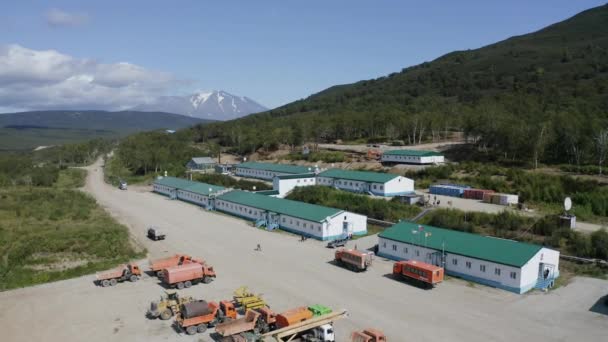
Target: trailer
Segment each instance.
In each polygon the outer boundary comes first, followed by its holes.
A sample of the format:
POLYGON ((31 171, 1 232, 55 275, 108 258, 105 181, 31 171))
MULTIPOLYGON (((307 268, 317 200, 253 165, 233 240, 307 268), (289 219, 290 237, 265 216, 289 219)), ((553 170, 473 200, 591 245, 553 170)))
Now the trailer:
POLYGON ((412 281, 417 284, 429 287, 434 287, 444 280, 444 269, 441 267, 414 260, 409 260, 407 261, 399 261, 393 264, 393 276, 412 281))
POLYGON ((351 270, 359 272, 361 271, 365 271, 372 263, 374 252, 365 252, 357 250, 341 248, 335 252, 335 260, 338 265, 345 267, 351 270))
POLYGON ((136 264, 130 263, 131 264, 121 265, 114 269, 103 273, 99 273, 96 275, 97 281, 96 279, 97 284, 103 287, 114 286, 119 282, 127 280, 134 282, 138 281, 141 276, 141 271, 136 264))
POLYGON ((333 329, 333 322, 347 316, 347 310, 340 310, 328 314, 310 318, 310 319, 290 325, 268 333, 261 335, 261 341, 267 338, 271 338, 278 342, 291 341, 297 338, 299 338, 304 341, 313 342, 331 342, 335 341, 335 335, 333 329))
POLYGON ((150 271, 154 272, 158 277, 163 277, 163 270, 170 267, 177 266, 184 264, 188 264, 194 262, 205 264, 204 260, 200 259, 196 259, 188 255, 182 254, 176 254, 169 257, 159 259, 151 260, 149 261, 149 265, 150 271))
POLYGON ((162 279, 165 284, 171 287, 175 287, 179 289, 188 288, 200 282, 207 284, 215 280, 216 274, 212 266, 193 262, 195 263, 185 264, 178 266, 170 267, 164 270, 162 279))

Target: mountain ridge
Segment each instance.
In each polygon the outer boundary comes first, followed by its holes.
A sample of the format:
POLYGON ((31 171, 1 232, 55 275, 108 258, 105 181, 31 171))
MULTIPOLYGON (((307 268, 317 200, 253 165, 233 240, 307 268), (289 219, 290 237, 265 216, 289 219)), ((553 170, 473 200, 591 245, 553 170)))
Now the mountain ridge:
POLYGON ((222 90, 215 90, 208 92, 200 92, 185 96, 162 96, 147 104, 143 104, 133 107, 134 110, 155 111, 164 111, 194 117, 205 119, 220 120, 229 120, 236 119, 250 114, 268 110, 268 108, 245 96, 239 96, 231 94, 222 90))

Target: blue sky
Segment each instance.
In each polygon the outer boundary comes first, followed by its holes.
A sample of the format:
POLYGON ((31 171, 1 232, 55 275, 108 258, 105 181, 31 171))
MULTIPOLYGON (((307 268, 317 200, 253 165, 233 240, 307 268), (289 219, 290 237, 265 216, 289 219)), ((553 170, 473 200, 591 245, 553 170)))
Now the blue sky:
MULTIPOLYGON (((155 94, 186 94, 198 90, 222 89, 235 94, 247 96, 269 107, 275 107, 307 96, 333 85, 378 77, 424 61, 429 61, 451 51, 476 48, 513 36, 537 30, 547 25, 567 18, 583 10, 603 4, 602 1, 573 0, 533 1, 415 1, 382 0, 366 1, 347 0, 301 1, 111 1, 20 1, 0 2, 0 46, 20 46, 18 57, 32 55, 29 51, 55 50, 63 56, 69 56, 74 65, 97 64, 96 70, 86 73, 95 76, 121 62, 128 62, 151 74, 140 74, 128 85, 129 90, 102 106, 120 106, 127 98, 155 94)), ((1 95, 2 86, 29 71, 26 64, 18 71, 2 74, 0 62, 0 107, 24 107, 23 100, 11 102, 1 95)), ((69 105, 69 97, 82 95, 81 91, 71 91, 60 96, 64 101, 56 104, 50 95, 36 107, 69 105)), ((99 90, 87 102, 104 95, 111 97, 115 94, 104 88, 99 90)), ((40 73, 55 71, 59 64, 52 64, 40 73)), ((120 82, 113 78, 105 85, 120 82)), ((75 101, 80 106, 88 104, 75 101)))

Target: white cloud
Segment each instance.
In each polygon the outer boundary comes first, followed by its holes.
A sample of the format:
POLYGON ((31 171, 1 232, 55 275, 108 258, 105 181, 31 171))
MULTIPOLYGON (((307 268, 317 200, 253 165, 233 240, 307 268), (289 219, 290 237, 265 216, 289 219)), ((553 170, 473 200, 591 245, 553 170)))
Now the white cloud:
POLYGON ((53 27, 72 27, 79 26, 83 25, 87 23, 89 19, 88 15, 84 13, 76 13, 78 12, 71 13, 57 9, 51 9, 45 14, 47 24, 53 27))
POLYGON ((0 108, 55 109, 95 109, 118 110, 132 107, 139 104, 151 102, 157 97, 165 94, 174 87, 185 84, 169 73, 149 70, 140 66, 124 62, 108 64, 91 59, 81 59, 66 55, 54 50, 31 50, 18 45, 0 46, 0 108))

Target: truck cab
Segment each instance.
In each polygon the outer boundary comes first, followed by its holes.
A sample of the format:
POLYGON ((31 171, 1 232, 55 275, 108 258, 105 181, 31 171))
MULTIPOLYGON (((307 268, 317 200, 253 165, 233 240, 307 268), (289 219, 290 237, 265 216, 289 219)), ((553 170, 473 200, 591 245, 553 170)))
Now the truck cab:
POLYGON ((325 324, 320 326, 313 329, 312 332, 313 336, 319 340, 317 341, 330 342, 335 342, 335 335, 334 331, 333 326, 332 324, 325 324))

